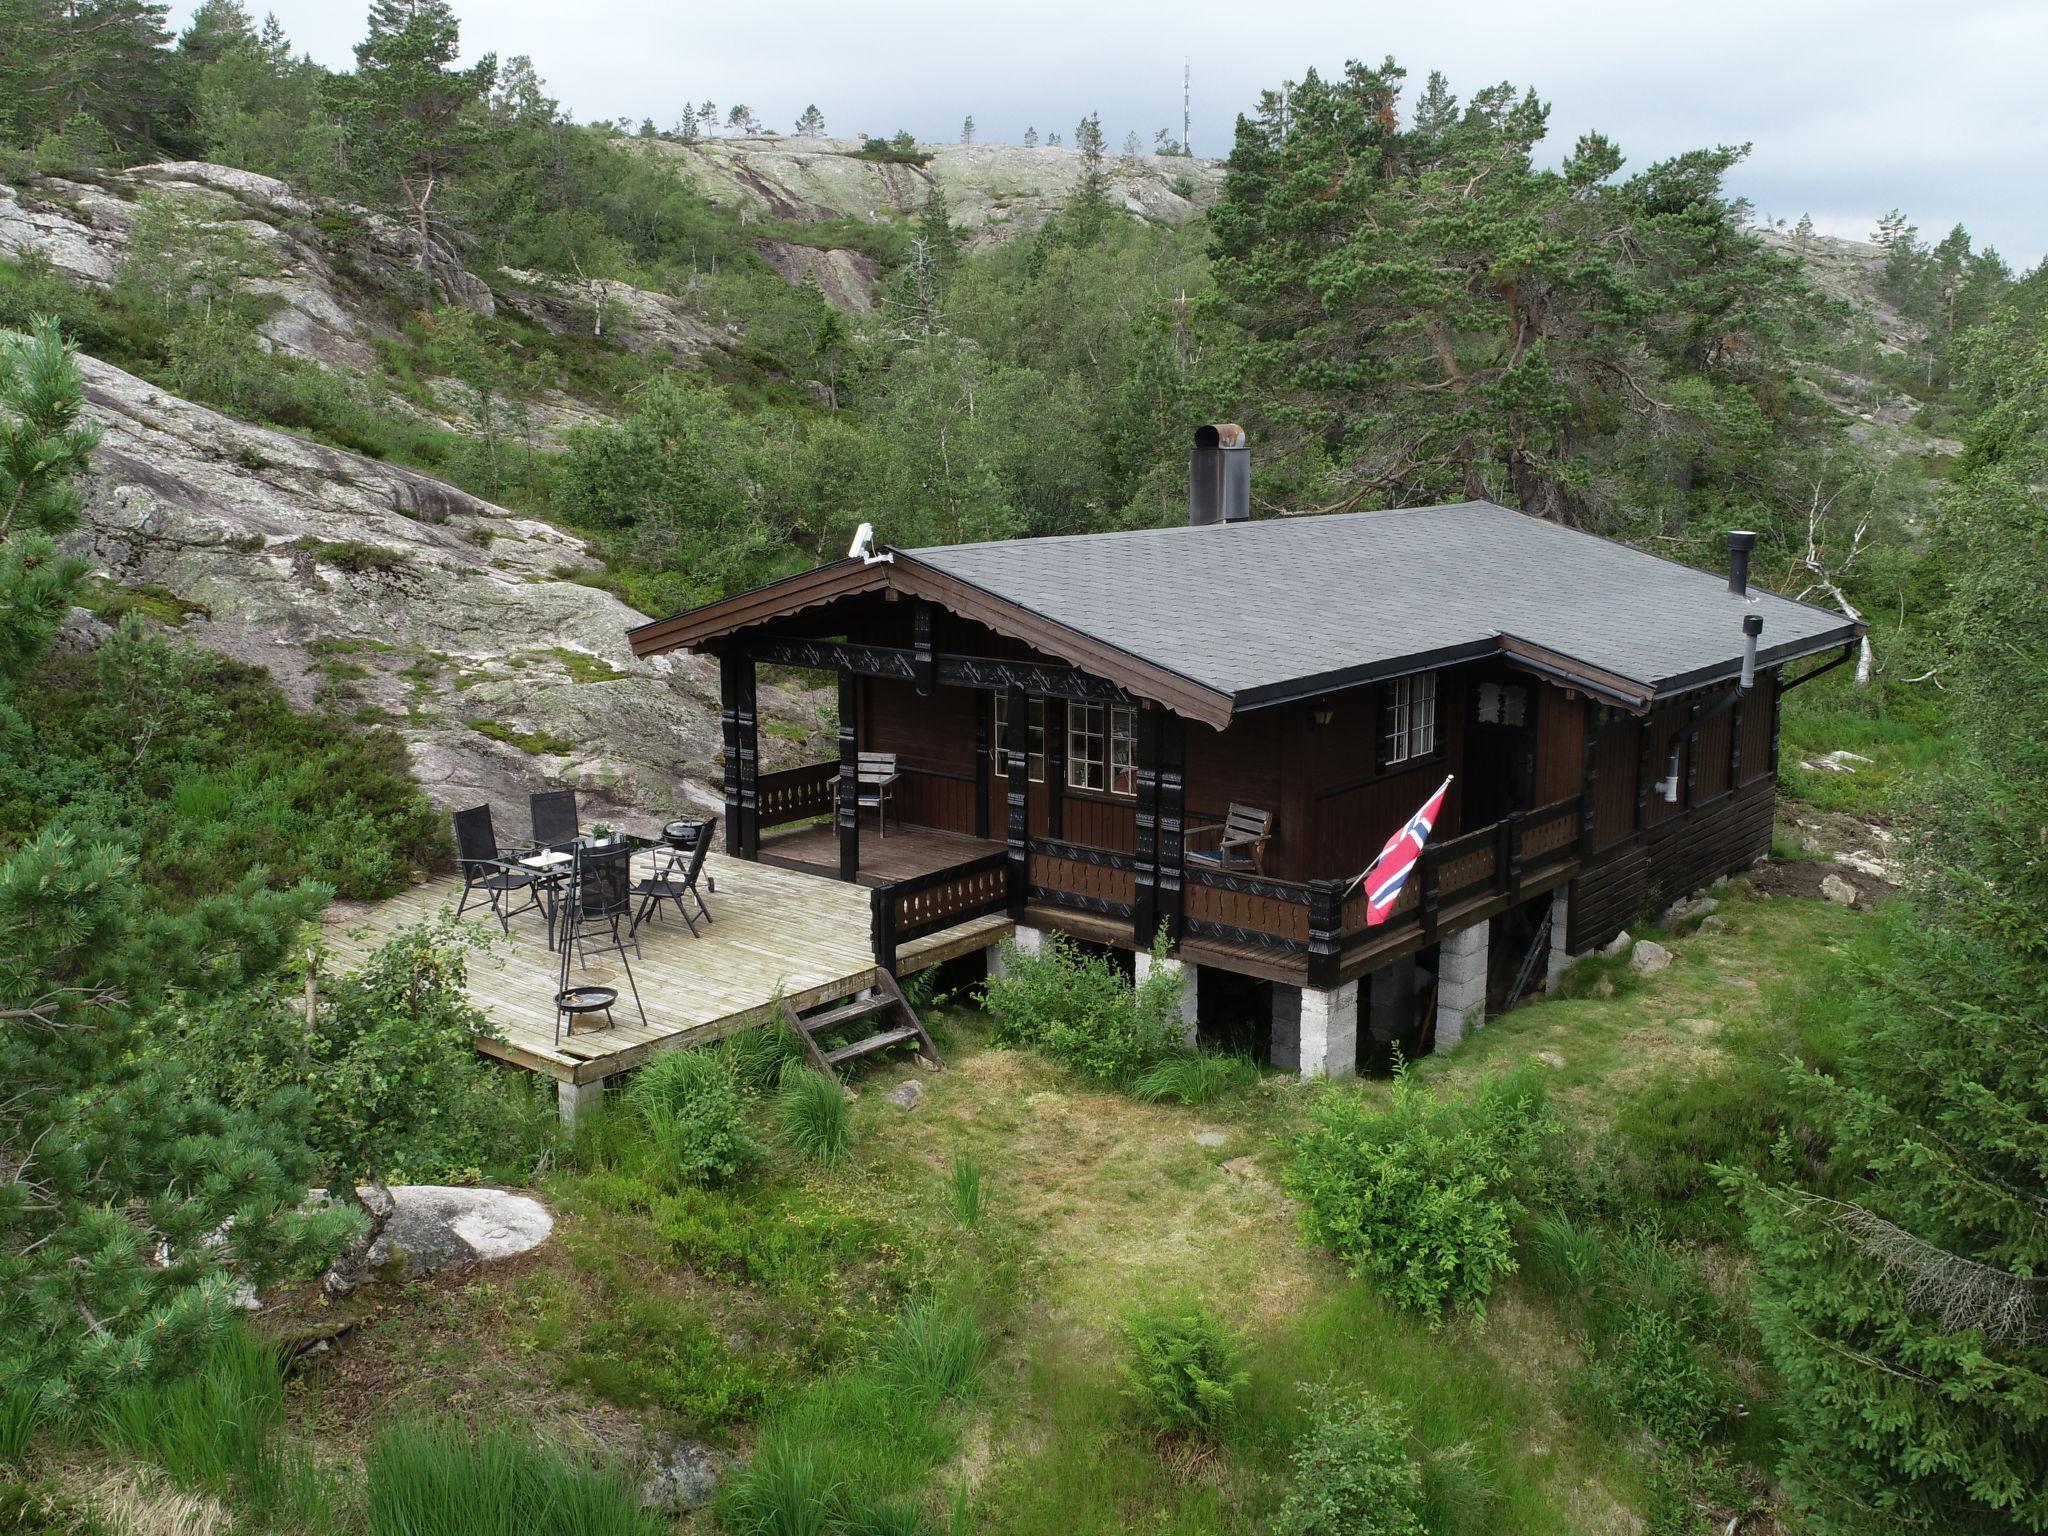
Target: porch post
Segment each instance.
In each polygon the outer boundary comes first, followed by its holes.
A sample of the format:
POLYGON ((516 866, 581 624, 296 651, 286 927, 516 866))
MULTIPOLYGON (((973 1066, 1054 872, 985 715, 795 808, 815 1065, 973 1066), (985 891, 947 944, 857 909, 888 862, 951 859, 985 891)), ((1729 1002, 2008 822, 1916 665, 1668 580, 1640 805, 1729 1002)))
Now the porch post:
POLYGON ((1028 900, 1029 883, 1028 816, 1028 695, 1021 686, 1011 686, 1007 691, 1004 749, 1007 790, 1006 794, 1009 903, 1013 913, 1021 911, 1028 900))
POLYGON ((839 873, 841 880, 850 882, 857 879, 859 864, 858 742, 858 681, 850 669, 842 669, 838 681, 838 735, 839 767, 837 789, 837 814, 839 873))
POLYGON ((1043 701, 1045 752, 1045 786, 1048 836, 1057 840, 1064 837, 1064 792, 1066 781, 1067 719, 1068 701, 1047 696, 1043 701))
POLYGON ((991 836, 990 803, 992 792, 992 744, 993 693, 977 690, 974 694, 975 718, 975 794, 974 825, 976 838, 987 839, 991 836))
POLYGON ((728 856, 752 859, 759 855, 757 782, 758 756, 755 666, 752 658, 727 651, 720 655, 726 846, 728 856))
POLYGON ((1157 922, 1167 929, 1169 943, 1177 946, 1181 937, 1183 905, 1185 765, 1185 732, 1180 716, 1163 708, 1158 709, 1157 868, 1157 922))

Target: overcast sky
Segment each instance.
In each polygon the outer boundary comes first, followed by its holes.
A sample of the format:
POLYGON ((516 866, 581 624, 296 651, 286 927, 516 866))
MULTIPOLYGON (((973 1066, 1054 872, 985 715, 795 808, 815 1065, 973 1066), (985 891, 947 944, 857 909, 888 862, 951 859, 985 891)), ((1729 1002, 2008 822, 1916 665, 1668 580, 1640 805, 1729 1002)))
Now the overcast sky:
MULTIPOLYGON (((1460 95, 1502 78, 1533 85, 1552 105, 1550 152, 1561 153, 1585 129, 1607 132, 1637 166, 1689 146, 1753 142, 1735 185, 1765 215, 1791 221, 1808 211, 1824 231, 1866 238, 1877 215, 1898 205, 1932 238, 1959 221, 2021 268, 2048 254, 2048 0, 1440 0, 1431 6, 1276 0, 1246 4, 1102 0, 727 0, 716 6, 656 0, 456 0, 467 53, 530 54, 552 90, 581 120, 649 116, 666 129, 687 100, 743 101, 781 132, 813 101, 834 133, 910 131, 927 140, 953 140, 970 112, 980 139, 1018 141, 1028 125, 1068 134, 1082 113, 1098 109, 1113 148, 1134 128, 1147 144, 1161 125, 1180 131, 1182 63, 1193 71, 1193 143, 1198 154, 1227 154, 1233 118, 1281 80, 1391 53, 1411 71, 1411 94, 1431 68, 1443 69, 1460 95)), ((366 6, 345 0, 269 0, 296 46, 330 66, 349 67, 366 6)))

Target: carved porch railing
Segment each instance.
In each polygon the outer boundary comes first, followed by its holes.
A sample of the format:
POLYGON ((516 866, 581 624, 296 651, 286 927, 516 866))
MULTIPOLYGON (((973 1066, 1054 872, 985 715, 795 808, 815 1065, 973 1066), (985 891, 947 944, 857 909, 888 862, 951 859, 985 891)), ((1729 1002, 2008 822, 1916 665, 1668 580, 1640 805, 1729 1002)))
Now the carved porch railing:
POLYGON ((1007 853, 1001 851, 969 861, 874 888, 871 892, 871 938, 877 965, 894 972, 900 947, 904 943, 981 916, 1009 911, 1010 901, 1007 853))
POLYGON ((835 811, 839 764, 834 760, 761 775, 756 780, 757 825, 762 828, 832 816, 835 811))

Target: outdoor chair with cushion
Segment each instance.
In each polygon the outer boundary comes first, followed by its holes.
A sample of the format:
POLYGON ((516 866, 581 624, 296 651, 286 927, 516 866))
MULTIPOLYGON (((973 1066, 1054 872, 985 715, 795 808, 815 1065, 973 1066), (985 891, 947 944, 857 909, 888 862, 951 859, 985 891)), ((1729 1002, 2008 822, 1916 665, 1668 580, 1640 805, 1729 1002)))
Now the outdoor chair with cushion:
POLYGON ((687 853, 671 849, 657 849, 654 856, 657 861, 653 874, 635 883, 632 894, 641 899, 641 906, 633 921, 634 929, 651 916, 658 915, 659 905, 664 900, 673 902, 693 937, 697 936, 696 922, 690 910, 691 904, 707 924, 713 921, 700 890, 700 883, 709 881, 702 871, 717 822, 715 815, 703 823, 692 846, 687 853))
POLYGON ((899 776, 897 755, 892 752, 859 752, 856 765, 857 803, 859 808, 875 807, 878 814, 878 826, 881 836, 886 837, 887 809, 899 776))
POLYGON ((459 917, 473 894, 486 892, 493 915, 500 921, 502 931, 509 935, 509 919, 528 910, 542 910, 541 878, 535 871, 519 865, 501 849, 495 835, 491 807, 486 803, 453 814, 458 860, 465 886, 456 912, 459 917))
POLYGON ((571 789, 537 793, 530 796, 533 841, 541 848, 562 848, 576 841, 580 834, 579 817, 576 791, 571 789))
POLYGON ((1223 821, 1187 828, 1186 860, 1219 870, 1263 874, 1263 858, 1272 836, 1274 817, 1272 812, 1239 803, 1231 803, 1223 821), (1193 847, 1194 839, 1215 834, 1215 846, 1206 848, 1193 847))

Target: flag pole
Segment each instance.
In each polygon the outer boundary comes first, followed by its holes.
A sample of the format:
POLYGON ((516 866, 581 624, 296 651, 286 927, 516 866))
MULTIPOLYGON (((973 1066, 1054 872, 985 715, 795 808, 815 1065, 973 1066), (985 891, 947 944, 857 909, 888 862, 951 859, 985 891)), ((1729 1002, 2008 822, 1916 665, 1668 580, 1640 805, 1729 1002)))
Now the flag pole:
MULTIPOLYGON (((1385 856, 1388 849, 1384 847, 1360 874, 1347 883, 1339 897, 1340 902, 1346 899, 1359 884, 1366 880, 1385 856)), ((1424 802, 1425 806, 1438 795, 1443 793, 1454 779, 1455 774, 1449 774, 1439 787, 1438 791, 1432 793, 1424 802)))

